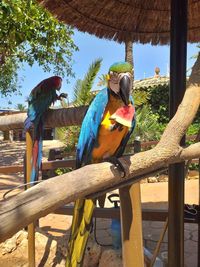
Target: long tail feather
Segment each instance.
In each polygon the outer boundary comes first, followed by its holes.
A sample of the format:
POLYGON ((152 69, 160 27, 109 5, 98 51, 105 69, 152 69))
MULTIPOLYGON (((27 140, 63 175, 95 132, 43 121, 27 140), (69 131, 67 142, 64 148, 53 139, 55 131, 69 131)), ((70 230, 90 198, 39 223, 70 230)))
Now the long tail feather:
POLYGON ((24 130, 26 131, 32 127, 33 125, 33 124, 29 117, 28 116, 24 122, 24 130))
POLYGON ((37 181, 39 176, 39 170, 41 169, 42 157, 42 143, 43 127, 43 123, 41 119, 40 121, 36 127, 35 128, 34 132, 35 134, 33 146, 32 163, 31 181, 37 181))
POLYGON ((71 234, 69 244, 69 248, 66 261, 66 267, 81 267, 83 263, 84 254, 86 246, 90 232, 92 223, 92 217, 95 205, 94 200, 90 199, 80 199, 75 202, 73 219, 72 223, 71 234))

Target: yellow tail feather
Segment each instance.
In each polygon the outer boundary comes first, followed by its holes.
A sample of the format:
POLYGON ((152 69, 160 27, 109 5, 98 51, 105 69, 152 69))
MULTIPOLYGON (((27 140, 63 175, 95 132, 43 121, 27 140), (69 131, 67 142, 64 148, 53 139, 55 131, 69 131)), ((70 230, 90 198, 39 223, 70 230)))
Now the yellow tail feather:
POLYGON ((80 199, 75 202, 73 219, 72 224, 71 230, 71 234, 69 242, 67 257, 66 262, 66 267, 81 267, 83 263, 83 259, 86 246, 90 232, 92 219, 93 212, 95 205, 95 204, 94 200, 90 199, 80 199))

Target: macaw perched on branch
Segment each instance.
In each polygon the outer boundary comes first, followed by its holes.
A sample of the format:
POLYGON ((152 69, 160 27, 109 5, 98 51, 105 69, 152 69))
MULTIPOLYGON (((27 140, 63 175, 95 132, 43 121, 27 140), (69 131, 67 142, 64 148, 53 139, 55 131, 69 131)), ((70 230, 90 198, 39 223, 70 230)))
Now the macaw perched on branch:
MULTIPOLYGON (((112 65, 109 70, 108 77, 108 87, 100 91, 93 100, 84 118, 81 129, 77 147, 76 162, 76 167, 79 168, 87 164, 96 163, 103 161, 110 161, 113 163, 125 174, 124 169, 117 158, 123 154, 125 147, 134 128, 135 121, 133 101, 130 95, 132 87, 132 65, 126 62, 119 62, 112 65)), ((66 263, 66 267, 80 267, 83 263, 83 258, 88 238, 91 228, 93 211, 95 206, 95 199, 78 199, 75 203, 74 212, 68 249, 68 253, 66 263)))
POLYGON ((26 132, 29 128, 33 126, 34 128, 33 147, 32 164, 31 181, 38 181, 39 171, 41 167, 42 157, 42 143, 44 124, 44 114, 48 109, 52 103, 56 101, 61 99, 61 97, 66 97, 66 94, 57 95, 56 90, 60 90, 62 83, 61 77, 57 76, 53 76, 40 82, 31 92, 28 98, 28 108, 27 117, 24 123, 24 128, 26 132))

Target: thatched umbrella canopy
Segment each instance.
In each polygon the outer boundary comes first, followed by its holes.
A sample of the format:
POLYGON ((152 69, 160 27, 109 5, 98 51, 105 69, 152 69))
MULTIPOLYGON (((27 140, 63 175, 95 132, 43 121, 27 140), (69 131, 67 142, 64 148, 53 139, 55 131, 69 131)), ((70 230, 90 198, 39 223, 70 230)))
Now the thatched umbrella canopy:
MULTIPOLYGON (((60 20, 76 28, 81 31, 96 35, 97 37, 104 38, 120 42, 133 41, 131 42, 150 43, 154 45, 160 44, 164 45, 169 43, 170 35, 170 0, 118 0, 120 1, 112 0, 80 0, 37 0, 60 20)), ((188 19, 188 42, 198 42, 200 34, 200 1, 196 0, 189 0, 188 19)))

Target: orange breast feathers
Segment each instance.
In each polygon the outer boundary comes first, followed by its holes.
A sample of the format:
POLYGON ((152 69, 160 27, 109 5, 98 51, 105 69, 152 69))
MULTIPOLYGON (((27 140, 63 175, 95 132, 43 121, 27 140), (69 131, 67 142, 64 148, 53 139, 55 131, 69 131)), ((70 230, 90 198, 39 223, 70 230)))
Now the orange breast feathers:
POLYGON ((97 143, 94 148, 92 152, 92 158, 93 163, 101 161, 103 159, 113 156, 120 145, 123 138, 125 137, 129 130, 129 127, 122 125, 120 125, 120 127, 115 128, 116 122, 116 121, 112 119, 110 119, 113 114, 120 108, 125 105, 123 103, 120 99, 116 99, 114 96, 110 95, 110 98, 105 110, 101 123, 98 135, 97 143))

